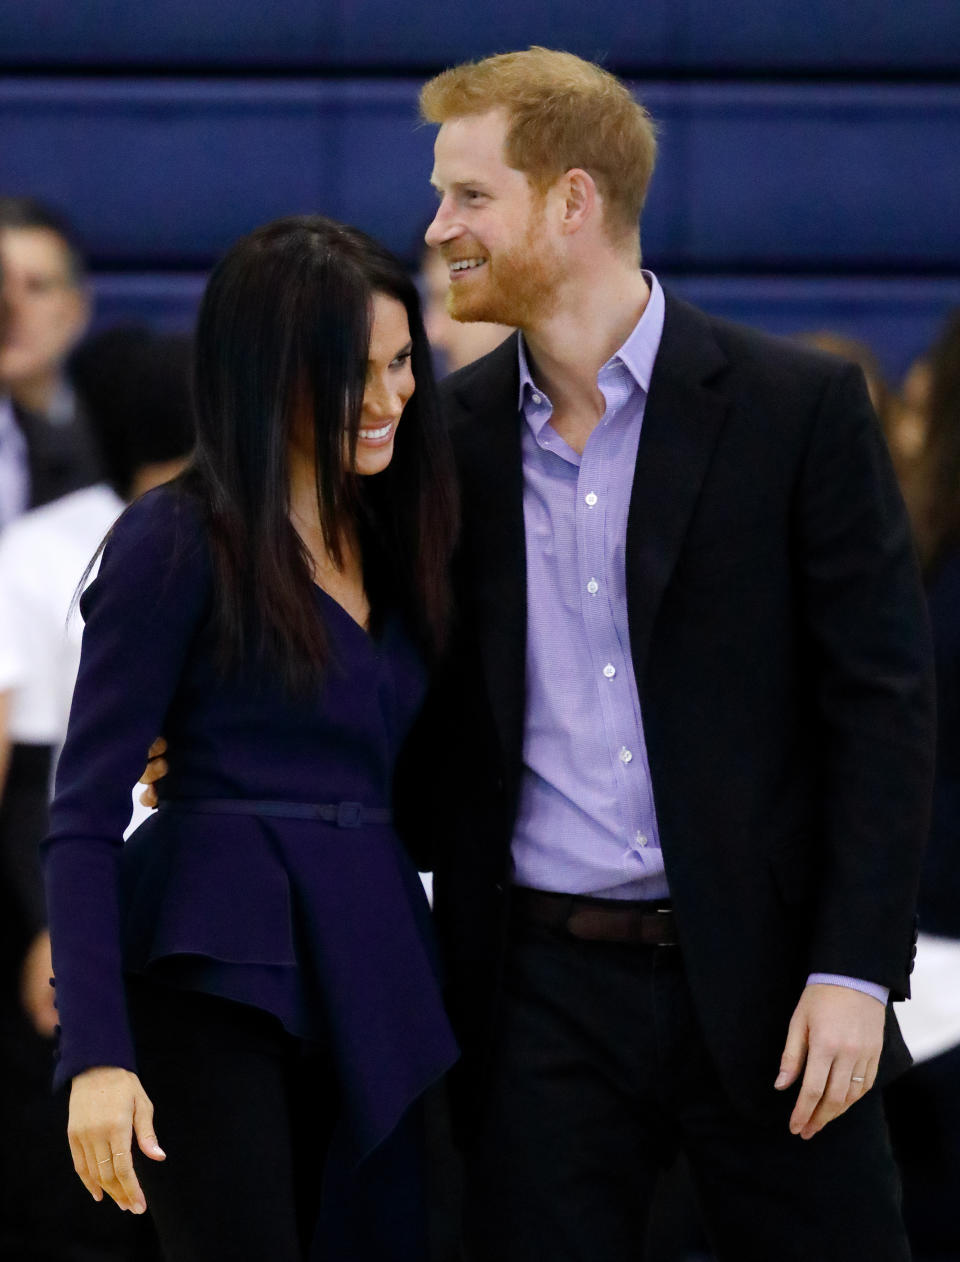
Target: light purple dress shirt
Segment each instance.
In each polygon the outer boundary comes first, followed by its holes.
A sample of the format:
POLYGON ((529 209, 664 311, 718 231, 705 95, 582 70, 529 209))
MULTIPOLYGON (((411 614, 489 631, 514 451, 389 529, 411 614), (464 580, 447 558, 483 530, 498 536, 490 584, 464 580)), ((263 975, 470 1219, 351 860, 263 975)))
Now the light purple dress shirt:
MULTIPOLYGON (((512 846, 515 883, 535 888, 621 899, 669 898, 637 687, 631 660, 627 615, 625 556, 627 518, 645 407, 664 322, 664 293, 652 273, 645 273, 651 296, 632 334, 598 372, 597 382, 606 410, 579 455, 552 429, 552 403, 532 379, 522 337, 519 345, 527 580, 527 693, 522 790, 512 846)), ((885 1002, 885 988, 856 979, 815 974, 808 980, 853 986, 885 1002)))

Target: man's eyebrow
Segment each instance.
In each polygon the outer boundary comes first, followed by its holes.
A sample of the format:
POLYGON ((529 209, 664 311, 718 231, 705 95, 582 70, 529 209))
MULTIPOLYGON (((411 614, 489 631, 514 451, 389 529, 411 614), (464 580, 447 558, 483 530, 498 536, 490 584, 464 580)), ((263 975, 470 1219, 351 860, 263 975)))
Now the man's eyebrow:
POLYGON ((479 191, 487 191, 487 187, 484 181, 478 178, 466 178, 460 180, 452 181, 446 186, 446 190, 432 180, 431 181, 435 190, 439 193, 445 191, 460 192, 466 189, 471 189, 479 191))

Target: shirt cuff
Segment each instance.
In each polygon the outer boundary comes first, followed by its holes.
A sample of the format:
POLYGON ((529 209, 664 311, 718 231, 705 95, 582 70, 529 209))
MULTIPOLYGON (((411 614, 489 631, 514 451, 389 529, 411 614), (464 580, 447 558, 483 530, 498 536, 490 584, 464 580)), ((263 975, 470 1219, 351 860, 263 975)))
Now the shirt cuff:
POLYGON ((889 996, 889 988, 863 980, 843 975, 815 973, 808 976, 807 984, 823 984, 839 986, 843 986, 869 995, 885 1006, 889 996))

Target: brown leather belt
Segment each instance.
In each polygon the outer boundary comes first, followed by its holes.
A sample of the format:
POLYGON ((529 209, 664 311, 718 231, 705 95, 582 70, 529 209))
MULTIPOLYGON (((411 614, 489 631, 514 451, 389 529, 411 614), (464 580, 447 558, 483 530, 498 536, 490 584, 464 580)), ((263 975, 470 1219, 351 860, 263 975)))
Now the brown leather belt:
POLYGON ((669 907, 653 902, 638 902, 543 891, 515 885, 512 892, 512 908, 518 922, 565 930, 573 936, 583 940, 665 946, 677 946, 678 940, 673 912, 669 907))

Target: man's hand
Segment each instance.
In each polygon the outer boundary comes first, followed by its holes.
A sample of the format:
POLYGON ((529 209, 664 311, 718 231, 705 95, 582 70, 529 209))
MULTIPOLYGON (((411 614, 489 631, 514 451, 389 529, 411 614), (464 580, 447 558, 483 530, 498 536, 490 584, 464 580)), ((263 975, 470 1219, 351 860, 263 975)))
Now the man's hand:
POLYGON ((158 737, 151 746, 148 752, 148 761, 139 782, 147 786, 141 794, 139 801, 148 808, 156 808, 158 804, 158 795, 153 785, 169 772, 169 765, 163 756, 167 751, 167 743, 163 737, 158 737))
POLYGON ((57 1020, 53 989, 50 984, 52 965, 49 933, 43 929, 34 937, 24 957, 20 975, 20 996, 23 1007, 38 1033, 45 1038, 51 1038, 55 1031, 57 1020))
POLYGON ((806 1064, 800 1092, 790 1120, 790 1131, 808 1140, 829 1122, 844 1112, 874 1086, 883 1039, 885 1008, 876 998, 845 986, 825 984, 806 985, 791 1021, 775 1087, 781 1091, 795 1082, 806 1064))

